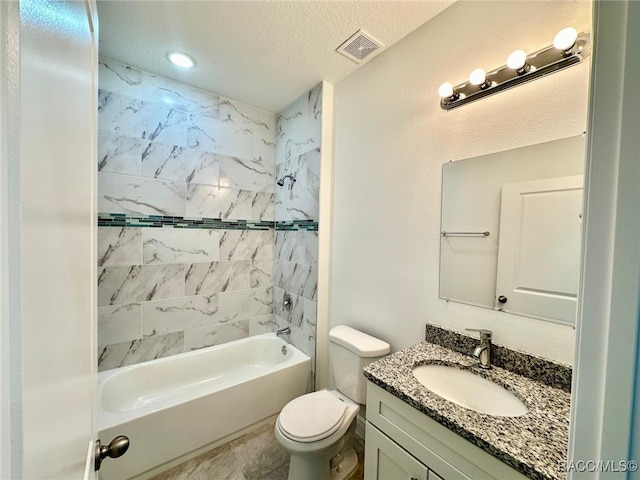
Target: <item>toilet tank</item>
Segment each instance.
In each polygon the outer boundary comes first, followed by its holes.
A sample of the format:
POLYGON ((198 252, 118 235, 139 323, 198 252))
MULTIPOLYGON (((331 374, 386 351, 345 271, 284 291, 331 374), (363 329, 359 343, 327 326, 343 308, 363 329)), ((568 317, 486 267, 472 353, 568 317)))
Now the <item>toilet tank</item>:
POLYGON ((389 344, 376 338, 347 326, 337 326, 330 330, 329 334, 330 346, 330 354, 333 370, 334 382, 338 390, 354 401, 360 404, 366 404, 366 380, 362 371, 365 366, 387 355, 390 350, 389 344))

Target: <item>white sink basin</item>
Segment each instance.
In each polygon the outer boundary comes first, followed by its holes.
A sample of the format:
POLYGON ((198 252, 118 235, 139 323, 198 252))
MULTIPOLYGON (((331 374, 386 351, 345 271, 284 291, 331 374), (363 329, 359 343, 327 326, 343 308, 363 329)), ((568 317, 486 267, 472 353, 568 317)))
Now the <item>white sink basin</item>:
POLYGON ((454 403, 478 412, 496 416, 516 417, 526 414, 528 410, 522 401, 505 388, 469 371, 451 366, 435 365, 422 365, 413 369, 413 374, 419 382, 434 393, 454 403))

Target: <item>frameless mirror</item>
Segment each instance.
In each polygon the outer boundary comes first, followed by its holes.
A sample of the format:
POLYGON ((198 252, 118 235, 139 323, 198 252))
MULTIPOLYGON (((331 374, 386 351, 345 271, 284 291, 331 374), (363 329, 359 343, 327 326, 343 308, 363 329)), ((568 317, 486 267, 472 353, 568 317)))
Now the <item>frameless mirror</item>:
POLYGON ((585 143, 583 135, 443 164, 440 263, 440 298, 447 300, 568 324, 574 324, 580 260, 585 143))

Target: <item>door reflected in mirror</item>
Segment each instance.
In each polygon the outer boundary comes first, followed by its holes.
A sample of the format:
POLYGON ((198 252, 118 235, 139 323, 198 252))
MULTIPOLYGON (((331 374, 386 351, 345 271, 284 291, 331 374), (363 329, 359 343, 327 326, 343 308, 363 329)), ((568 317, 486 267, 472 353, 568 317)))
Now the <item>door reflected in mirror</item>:
POLYGON ((443 164, 440 266, 440 298, 566 324, 574 325, 579 275, 585 141, 583 135, 443 164))

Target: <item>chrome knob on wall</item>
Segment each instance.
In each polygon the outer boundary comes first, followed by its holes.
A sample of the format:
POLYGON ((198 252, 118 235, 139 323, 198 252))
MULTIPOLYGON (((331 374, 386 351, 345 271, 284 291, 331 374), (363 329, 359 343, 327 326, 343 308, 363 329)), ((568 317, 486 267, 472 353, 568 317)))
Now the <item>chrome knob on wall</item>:
POLYGON ((282 302, 283 309, 289 312, 291 311, 293 307, 293 303, 292 298, 288 293, 285 293, 283 297, 283 304, 282 302))

